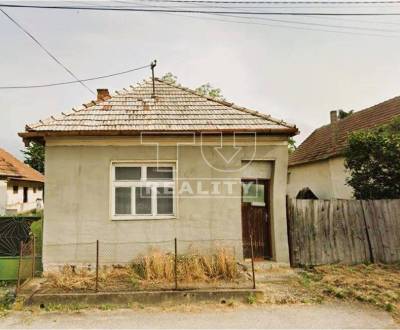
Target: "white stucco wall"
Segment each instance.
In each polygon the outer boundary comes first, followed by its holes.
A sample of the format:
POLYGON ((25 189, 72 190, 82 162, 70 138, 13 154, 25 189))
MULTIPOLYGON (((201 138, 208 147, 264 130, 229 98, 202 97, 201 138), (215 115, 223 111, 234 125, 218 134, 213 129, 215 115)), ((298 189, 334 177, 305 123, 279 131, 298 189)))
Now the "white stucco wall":
POLYGON ((192 198, 178 196, 176 201, 177 205, 176 218, 165 220, 132 220, 122 221, 110 220, 110 166, 112 161, 138 161, 149 162, 157 159, 157 148, 153 145, 138 145, 138 139, 129 137, 115 139, 99 138, 61 139, 54 138, 46 140, 46 174, 43 260, 45 269, 68 263, 81 264, 93 264, 95 257, 95 240, 101 240, 100 259, 102 263, 129 261, 138 254, 147 253, 150 245, 173 251, 173 238, 178 237, 180 252, 195 247, 205 249, 214 247, 213 240, 220 240, 218 244, 232 248, 237 256, 242 258, 241 193, 242 161, 252 159, 269 162, 270 166, 265 164, 266 177, 272 175, 272 197, 271 214, 273 230, 273 251, 274 259, 281 262, 289 262, 287 238, 285 201, 287 172, 287 141, 285 137, 267 137, 255 147, 244 143, 239 152, 229 164, 223 161, 214 148, 219 145, 212 144, 202 147, 188 143, 176 147, 176 141, 165 142, 159 148, 159 161, 175 162, 177 171, 177 192, 185 180, 201 179, 203 190, 211 190, 210 179, 223 180, 228 179, 234 182, 232 195, 223 197, 207 196, 192 198), (150 242, 166 242, 156 244, 150 242))
POLYGON ((288 195, 292 198, 295 198, 298 192, 305 187, 309 187, 319 199, 349 199, 353 198, 352 188, 346 184, 346 179, 349 175, 344 166, 344 157, 336 157, 328 159, 289 167, 288 195))
POLYGON ((38 205, 43 206, 43 183, 28 181, 13 180, 9 180, 7 184, 7 210, 10 212, 24 212, 36 209, 38 205), (23 196, 24 187, 28 187, 28 202, 24 203, 23 196), (13 187, 18 186, 18 192, 14 193, 13 187), (36 192, 33 190, 36 189, 36 192))
POLYGON ((0 180, 0 216, 1 216, 5 215, 6 211, 7 197, 7 181, 5 180, 0 180))

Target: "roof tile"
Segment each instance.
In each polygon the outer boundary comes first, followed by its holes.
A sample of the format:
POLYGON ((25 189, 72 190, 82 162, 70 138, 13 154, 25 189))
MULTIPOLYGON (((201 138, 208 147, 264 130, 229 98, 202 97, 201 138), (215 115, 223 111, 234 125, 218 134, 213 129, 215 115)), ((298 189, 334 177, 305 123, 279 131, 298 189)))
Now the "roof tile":
POLYGON ((28 132, 37 132, 38 134, 47 132, 114 131, 205 131, 225 129, 230 130, 257 130, 287 132, 287 134, 294 134, 298 132, 295 126, 255 111, 240 107, 228 102, 214 99, 210 97, 203 96, 189 89, 166 82, 156 77, 155 83, 156 97, 152 99, 152 80, 147 80, 135 87, 120 91, 103 101, 92 101, 68 113, 64 113, 59 116, 50 118, 31 125, 27 125, 26 132, 19 135, 23 136, 28 132))
POLYGON ((315 130, 291 155, 289 159, 289 166, 297 165, 329 158, 335 156, 342 154, 347 145, 347 138, 350 133, 363 129, 368 129, 389 123, 395 117, 400 115, 400 96, 378 104, 366 109, 357 112, 337 122, 336 126, 331 124, 323 126, 315 130), (336 131, 336 137, 333 135, 336 131))

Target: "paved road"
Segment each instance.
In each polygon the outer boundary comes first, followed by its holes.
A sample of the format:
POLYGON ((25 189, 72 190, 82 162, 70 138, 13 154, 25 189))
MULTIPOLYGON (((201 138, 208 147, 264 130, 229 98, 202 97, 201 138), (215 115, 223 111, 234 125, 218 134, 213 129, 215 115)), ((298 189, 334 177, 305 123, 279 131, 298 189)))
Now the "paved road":
POLYGON ((307 305, 264 306, 260 307, 246 306, 217 308, 205 307, 200 310, 188 311, 189 310, 168 311, 159 309, 155 310, 123 309, 106 311, 96 310, 87 310, 71 313, 47 312, 32 313, 22 312, 14 312, 0 320, 0 329, 7 329, 24 328, 28 329, 39 328, 45 329, 70 328, 115 328, 120 329, 133 328, 146 329, 151 328, 155 329, 166 328, 216 328, 220 329, 227 328, 355 328, 396 328, 395 324, 388 313, 369 308, 362 305, 332 304, 307 305))

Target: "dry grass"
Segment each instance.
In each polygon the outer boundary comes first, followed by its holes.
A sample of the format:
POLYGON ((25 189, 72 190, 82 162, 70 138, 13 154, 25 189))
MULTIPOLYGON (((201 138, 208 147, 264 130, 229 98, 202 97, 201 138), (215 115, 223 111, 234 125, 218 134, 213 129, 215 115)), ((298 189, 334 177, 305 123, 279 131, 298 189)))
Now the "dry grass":
POLYGON ((362 265, 348 266, 340 265, 318 266, 310 271, 302 273, 302 282, 309 290, 340 299, 348 299, 368 303, 386 310, 392 313, 396 319, 400 320, 400 265, 386 265, 374 264, 368 265, 360 264, 362 265))
MULTIPOLYGON (((128 266, 120 266, 102 267, 99 273, 99 288, 102 290, 118 290, 137 289, 149 287, 159 284, 173 283, 175 279, 175 258, 173 254, 165 253, 153 250, 149 255, 138 257, 128 266)), ((214 255, 204 256, 195 253, 179 256, 177 265, 178 281, 185 283, 195 283, 199 282, 206 283, 214 281, 232 281, 239 278, 240 273, 234 256, 228 253, 224 249, 220 249, 214 255)), ((95 288, 95 272, 83 269, 76 269, 72 266, 66 265, 60 272, 45 273, 47 287, 67 291, 75 291, 93 289, 95 288)))

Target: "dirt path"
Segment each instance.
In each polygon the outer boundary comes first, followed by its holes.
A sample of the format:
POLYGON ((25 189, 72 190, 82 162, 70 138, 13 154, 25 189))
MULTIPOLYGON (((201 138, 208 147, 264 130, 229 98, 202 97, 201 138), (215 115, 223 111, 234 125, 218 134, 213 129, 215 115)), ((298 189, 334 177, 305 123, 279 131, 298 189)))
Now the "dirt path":
POLYGON ((84 328, 88 329, 99 328, 115 328, 119 329, 130 328, 148 329, 175 328, 179 329, 188 328, 243 328, 326 328, 362 328, 366 329, 377 328, 396 328, 396 324, 388 313, 374 309, 361 304, 346 304, 299 305, 289 305, 279 306, 273 305, 251 306, 204 306, 200 308, 181 307, 177 309, 122 309, 101 311, 97 309, 89 309, 71 313, 49 312, 12 312, 0 320, 0 329, 33 329, 37 328, 48 329, 84 328))

